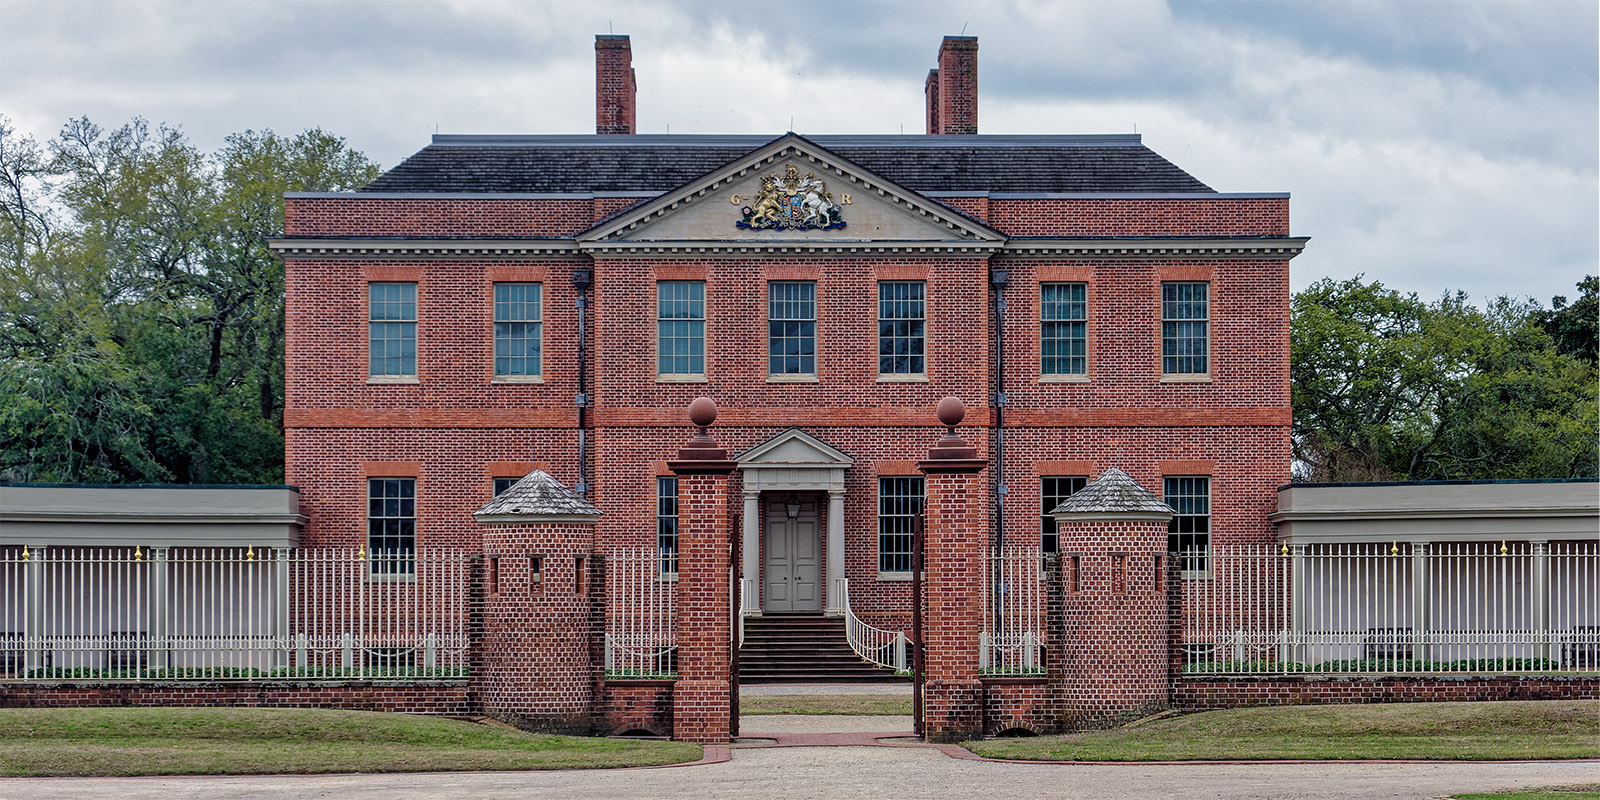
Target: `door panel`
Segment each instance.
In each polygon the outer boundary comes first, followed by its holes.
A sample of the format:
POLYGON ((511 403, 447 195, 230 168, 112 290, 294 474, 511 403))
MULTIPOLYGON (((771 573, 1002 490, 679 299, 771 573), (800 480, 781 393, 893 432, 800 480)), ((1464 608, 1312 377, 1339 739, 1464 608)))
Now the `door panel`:
POLYGON ((797 519, 789 519, 782 501, 770 501, 764 506, 763 525, 763 610, 770 612, 797 612, 820 611, 822 607, 819 510, 816 501, 803 502, 797 519))

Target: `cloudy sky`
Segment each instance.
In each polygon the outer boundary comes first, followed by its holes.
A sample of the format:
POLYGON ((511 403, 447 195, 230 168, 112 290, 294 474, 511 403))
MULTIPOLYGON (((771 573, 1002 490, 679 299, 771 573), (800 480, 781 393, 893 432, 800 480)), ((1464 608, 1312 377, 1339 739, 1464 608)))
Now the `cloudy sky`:
POLYGON ((1148 145, 1220 191, 1291 191, 1293 231, 1314 240, 1292 267, 1296 289, 1323 276, 1365 275, 1431 297, 1449 287, 1487 296, 1572 294, 1579 276, 1597 271, 1600 139, 1595 2, 944 2, 940 0, 673 2, 475 0, 328 2, 262 1, 0 0, 0 110, 22 132, 49 139, 68 118, 85 115, 109 128, 136 116, 181 126, 201 148, 215 148, 229 131, 267 128, 288 134, 320 125, 388 167, 425 144, 432 133, 592 133, 594 33, 631 34, 639 86, 639 130, 646 133, 783 133, 852 133, 922 133, 922 85, 942 35, 965 32, 980 37, 980 131, 987 133, 1141 133, 1148 145))

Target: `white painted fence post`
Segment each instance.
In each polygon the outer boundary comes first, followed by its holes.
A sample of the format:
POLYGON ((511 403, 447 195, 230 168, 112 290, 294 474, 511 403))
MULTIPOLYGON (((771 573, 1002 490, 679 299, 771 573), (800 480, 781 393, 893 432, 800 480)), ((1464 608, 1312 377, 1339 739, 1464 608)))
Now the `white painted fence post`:
POLYGON ((308 643, 308 637, 304 632, 299 632, 294 635, 294 645, 295 649, 294 662, 294 666, 298 667, 304 675, 309 677, 311 673, 305 669, 308 667, 307 657, 308 643))
POLYGON ((1550 549, 1548 541, 1532 541, 1531 545, 1532 559, 1532 604, 1534 645, 1532 654, 1535 659, 1550 658, 1550 588, 1549 575, 1550 549))
POLYGON ((348 631, 341 634, 341 645, 342 649, 341 660, 341 666, 348 669, 354 666, 354 636, 348 631))
POLYGON ((289 566, 290 552, 289 548, 277 548, 277 556, 274 594, 276 616, 274 634, 274 664, 276 668, 283 669, 290 667, 289 658, 290 616, 290 571, 289 566))
POLYGON ((26 592, 28 608, 25 624, 25 675, 47 665, 44 609, 46 596, 44 563, 49 551, 42 547, 30 549, 24 547, 30 557, 25 569, 26 592))
POLYGON ((170 611, 170 572, 171 564, 168 547, 151 547, 149 614, 150 647, 149 666, 153 669, 162 669, 172 666, 170 659, 169 625, 170 611))
POLYGON ((1431 649, 1431 573, 1429 557, 1430 549, 1430 542, 1413 542, 1411 562, 1413 597, 1412 601, 1413 659, 1420 662, 1430 661, 1432 657, 1431 649))

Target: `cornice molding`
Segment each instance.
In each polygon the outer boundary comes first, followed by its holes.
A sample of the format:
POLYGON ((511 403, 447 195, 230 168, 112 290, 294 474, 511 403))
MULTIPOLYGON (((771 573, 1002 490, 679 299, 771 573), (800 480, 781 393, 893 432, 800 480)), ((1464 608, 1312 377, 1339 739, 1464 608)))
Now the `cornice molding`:
POLYGON ((320 258, 403 257, 460 257, 493 258, 539 256, 574 256, 580 253, 577 243, 570 239, 547 239, 531 240, 509 239, 390 239, 355 237, 286 239, 269 239, 269 247, 280 257, 320 258))
POLYGON ((1047 238, 1007 239, 1000 252, 1008 256, 1080 259, 1141 258, 1177 256, 1188 258, 1281 260, 1295 257, 1303 251, 1310 237, 1242 237, 1238 238, 1173 237, 1136 239, 1116 238, 1047 238))
POLYGON ((606 240, 579 243, 579 250, 594 255, 634 255, 736 257, 760 255, 957 255, 984 257, 999 251, 1003 242, 951 241, 862 240, 848 241, 713 241, 703 240, 649 241, 606 240))

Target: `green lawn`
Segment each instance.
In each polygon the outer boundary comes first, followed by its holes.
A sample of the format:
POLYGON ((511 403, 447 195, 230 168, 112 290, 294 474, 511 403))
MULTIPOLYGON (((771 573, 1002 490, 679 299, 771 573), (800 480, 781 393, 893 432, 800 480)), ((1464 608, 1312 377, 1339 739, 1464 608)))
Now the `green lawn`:
POLYGON ((1482 703, 1425 703, 1258 708, 1215 711, 1170 718, 1118 729, 1063 735, 967 742, 966 747, 985 757, 1035 760, 1140 761, 1191 760, 1343 759, 1502 760, 1600 758, 1600 701, 1530 701, 1482 703))
POLYGON ((909 695, 765 695, 740 698, 740 715, 765 715, 788 714, 813 715, 910 715, 912 711, 912 701, 909 695))
POLYGON ((0 776, 100 776, 557 769, 656 765, 698 760, 703 753, 700 745, 657 741, 536 735, 510 729, 432 717, 384 713, 303 709, 195 708, 110 708, 102 709, 0 709, 0 776))

